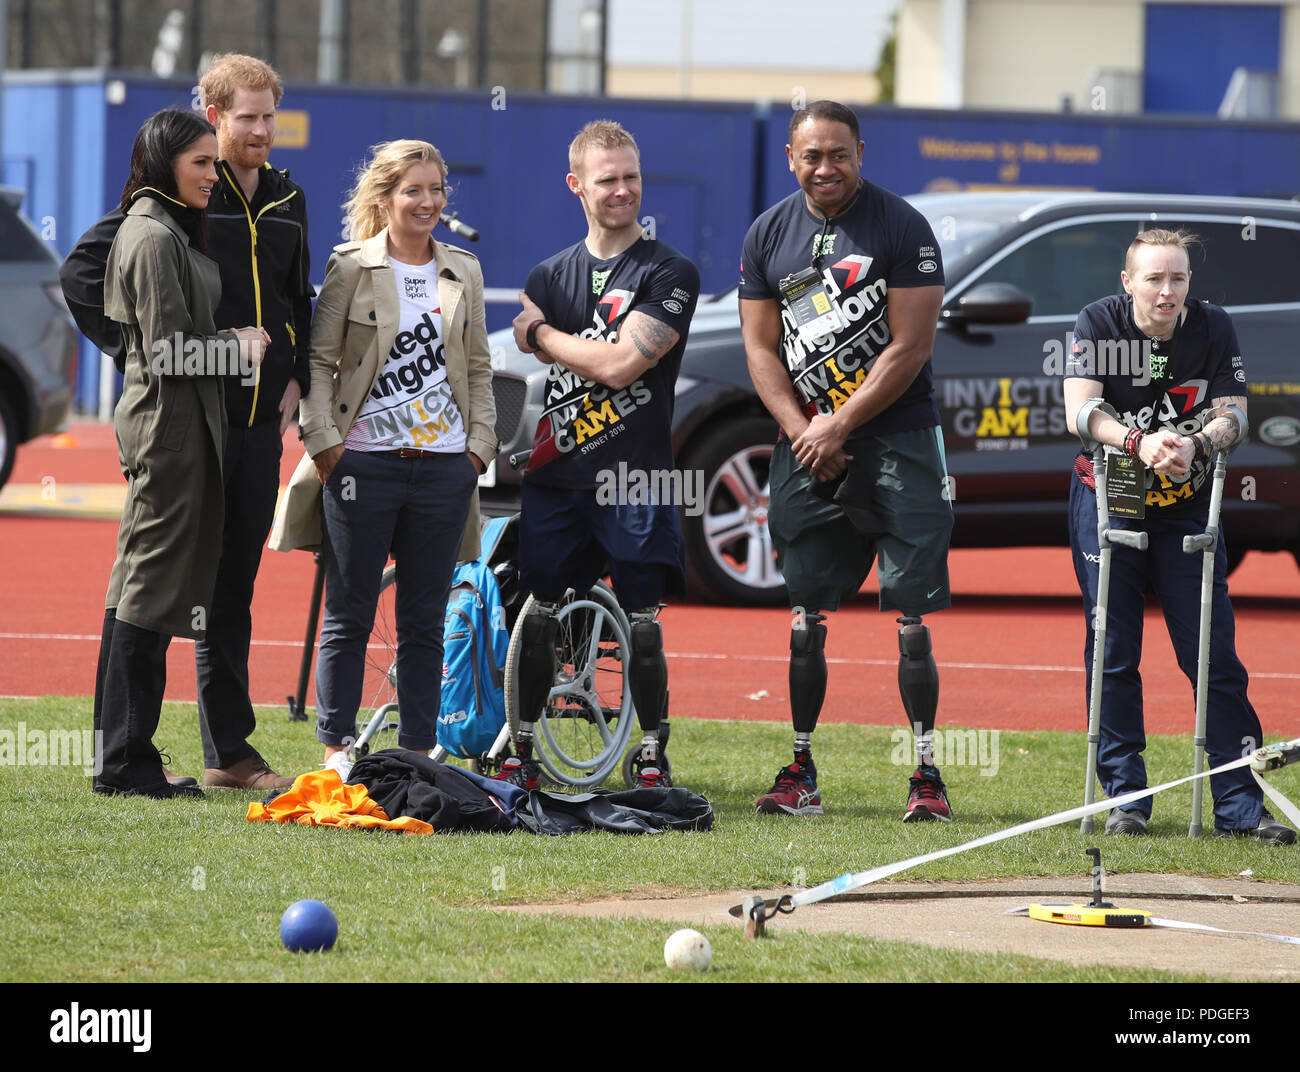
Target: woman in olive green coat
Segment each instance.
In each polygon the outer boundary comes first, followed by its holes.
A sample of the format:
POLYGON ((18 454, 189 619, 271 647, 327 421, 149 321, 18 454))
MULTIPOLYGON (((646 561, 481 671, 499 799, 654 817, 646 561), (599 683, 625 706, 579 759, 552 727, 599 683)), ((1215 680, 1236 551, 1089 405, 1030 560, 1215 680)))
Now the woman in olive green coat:
POLYGON ((122 325, 127 352, 123 393, 115 411, 115 426, 127 492, 108 591, 96 686, 95 729, 99 734, 94 791, 159 797, 202 796, 192 779, 169 780, 152 738, 158 722, 166 679, 166 652, 172 635, 202 638, 220 552, 224 502, 221 467, 226 429, 222 376, 251 370, 268 338, 259 327, 217 333, 212 317, 221 293, 217 265, 206 256, 206 206, 216 175, 217 142, 211 125, 194 113, 168 109, 148 119, 137 135, 121 204, 125 217, 109 253, 105 281, 105 314, 122 325))

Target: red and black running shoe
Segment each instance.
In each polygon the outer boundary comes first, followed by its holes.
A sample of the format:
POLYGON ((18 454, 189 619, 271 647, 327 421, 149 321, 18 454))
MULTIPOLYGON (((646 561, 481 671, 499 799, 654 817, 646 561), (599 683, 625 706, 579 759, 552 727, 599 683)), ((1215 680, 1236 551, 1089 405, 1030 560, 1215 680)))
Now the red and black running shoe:
POLYGON ((797 755, 795 761, 778 771, 773 788, 756 800, 756 811, 761 814, 820 815, 823 810, 816 782, 816 769, 810 756, 797 755))
POLYGON ((501 767, 493 779, 506 781, 525 790, 535 790, 541 788, 541 777, 540 766, 535 760, 511 756, 502 762, 501 767))
POLYGON ((951 813, 944 784, 937 768, 924 765, 916 769, 909 782, 909 794, 906 810, 903 818, 903 822, 938 821, 947 822, 951 820, 951 813))
POLYGON ((638 789, 657 788, 672 788, 671 766, 666 755, 661 754, 652 757, 639 756, 633 761, 633 786, 638 789))

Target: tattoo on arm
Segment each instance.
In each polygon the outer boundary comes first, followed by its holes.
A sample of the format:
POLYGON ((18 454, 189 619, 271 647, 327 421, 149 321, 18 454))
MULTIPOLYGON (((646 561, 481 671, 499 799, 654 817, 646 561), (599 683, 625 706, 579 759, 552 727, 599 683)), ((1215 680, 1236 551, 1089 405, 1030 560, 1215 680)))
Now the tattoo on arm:
POLYGON ((1245 412, 1246 400, 1245 396, 1226 396, 1213 399, 1210 419, 1203 427, 1203 432, 1214 450, 1221 450, 1235 443, 1240 434, 1240 426, 1237 418, 1228 407, 1235 406, 1245 412))
POLYGON ((664 323, 644 315, 630 329, 630 335, 633 343, 644 358, 650 362, 655 362, 677 341, 678 333, 664 323))

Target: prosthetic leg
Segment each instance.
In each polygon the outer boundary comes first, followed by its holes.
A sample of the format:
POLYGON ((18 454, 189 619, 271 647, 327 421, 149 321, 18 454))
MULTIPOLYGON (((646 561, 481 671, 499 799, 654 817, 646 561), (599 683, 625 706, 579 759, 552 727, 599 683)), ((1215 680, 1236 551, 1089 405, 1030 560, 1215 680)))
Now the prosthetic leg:
POLYGON ((908 721, 917 742, 918 766, 929 762, 932 754, 931 743, 936 717, 939 692, 939 680, 928 627, 923 624, 920 617, 902 617, 897 620, 900 627, 898 635, 899 649, 898 679, 900 695, 908 721))
POLYGON ((900 695, 916 745, 916 768, 909 781, 909 794, 903 822, 950 821, 951 813, 941 775, 933 763, 932 741, 939 694, 939 680, 928 627, 916 616, 899 617, 899 653, 898 679, 900 695))
POLYGON ((496 777, 529 790, 539 788, 541 784, 541 768, 533 758, 533 728, 538 717, 544 712, 556 673, 557 604, 534 599, 532 607, 522 620, 523 639, 519 663, 519 685, 520 716, 515 738, 516 755, 505 758, 496 777))
POLYGON ((827 678, 825 652, 826 628, 824 615, 796 609, 790 639, 789 690, 793 727, 795 731, 794 761, 778 771, 773 787, 756 801, 756 810, 762 814, 806 815, 823 813, 811 751, 811 738, 825 697, 827 678))
POLYGON ((640 747, 633 756, 631 765, 632 783, 637 788, 671 788, 671 766, 664 750, 668 737, 667 714, 667 667, 663 649, 662 632, 657 617, 661 608, 656 605, 629 613, 631 658, 628 668, 629 685, 643 736, 640 747))

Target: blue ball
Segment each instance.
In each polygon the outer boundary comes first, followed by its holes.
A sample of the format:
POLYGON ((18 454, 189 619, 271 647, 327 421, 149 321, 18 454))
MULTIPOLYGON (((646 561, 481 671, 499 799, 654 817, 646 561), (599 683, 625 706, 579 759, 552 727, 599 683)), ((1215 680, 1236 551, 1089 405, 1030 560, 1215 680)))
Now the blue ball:
POLYGON ((280 926, 280 936, 285 947, 292 952, 314 952, 328 950, 334 945, 338 934, 338 921, 332 910, 321 901, 308 899, 295 902, 283 914, 280 926))

